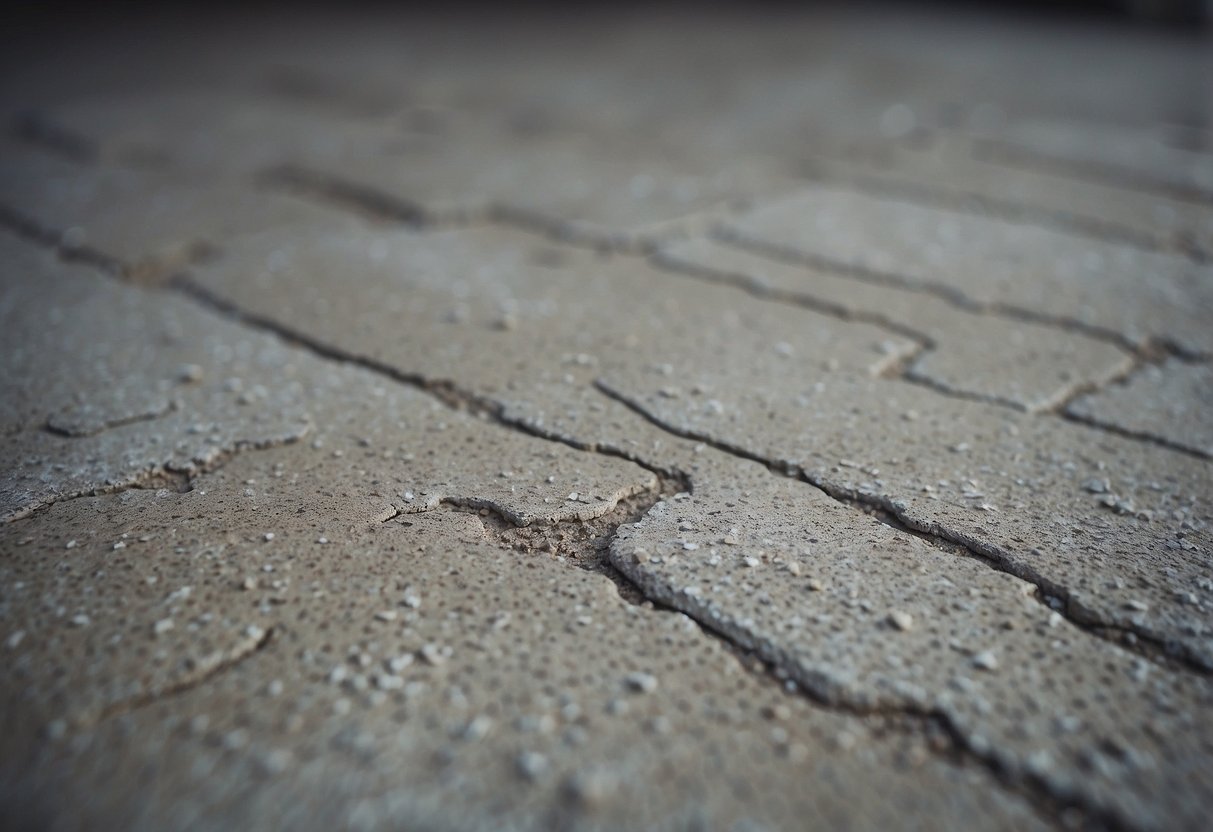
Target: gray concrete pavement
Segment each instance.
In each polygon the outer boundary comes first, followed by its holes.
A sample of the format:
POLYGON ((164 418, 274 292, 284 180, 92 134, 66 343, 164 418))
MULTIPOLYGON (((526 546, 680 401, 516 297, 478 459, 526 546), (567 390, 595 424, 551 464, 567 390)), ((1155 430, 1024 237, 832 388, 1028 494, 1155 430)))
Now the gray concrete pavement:
POLYGON ((0 100, 9 127, 0 164, 0 518, 0 820, 7 828, 708 829, 1203 829, 1213 791, 1213 544, 1210 382, 1213 200, 1206 43, 1194 35, 981 15, 724 9, 696 14, 592 10, 580 18, 419 18, 396 12, 143 18, 82 33, 57 22, 9 54, 0 100))

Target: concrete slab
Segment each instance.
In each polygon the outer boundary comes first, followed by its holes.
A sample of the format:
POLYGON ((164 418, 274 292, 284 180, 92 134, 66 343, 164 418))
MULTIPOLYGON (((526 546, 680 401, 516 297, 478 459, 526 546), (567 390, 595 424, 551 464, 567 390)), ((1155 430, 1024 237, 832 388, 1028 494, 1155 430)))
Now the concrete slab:
POLYGON ((1207 457, 1213 457, 1213 427, 1210 423, 1213 372, 1206 364, 1188 364, 1173 359, 1161 365, 1148 365, 1119 384, 1073 401, 1067 408, 1068 413, 1081 419, 1131 434, 1150 437, 1170 445, 1207 457))
MULTIPOLYGON (((238 451, 308 439, 313 448, 340 457, 382 456, 398 473, 377 481, 380 505, 401 513, 431 509, 444 500, 470 504, 492 498, 467 493, 467 479, 438 454, 441 446, 463 455, 492 444, 501 466, 494 474, 495 492, 515 494, 520 504, 498 509, 520 525, 576 516, 588 519, 609 510, 621 498, 654 485, 651 475, 625 462, 594 457, 566 466, 560 459, 580 458, 570 450, 513 433, 488 430, 467 414, 451 412, 431 396, 411 388, 385 384, 364 371, 343 368, 292 348, 273 336, 248 330, 176 295, 147 292, 43 258, 37 270, 14 273, 14 299, 49 311, 36 332, 16 325, 5 333, 21 342, 11 346, 13 380, 4 397, 25 414, 47 414, 45 424, 30 418, 3 436, 6 471, 2 504, 6 518, 19 517, 50 503, 80 495, 140 485, 173 485, 178 477, 213 467, 238 451), (69 367, 80 353, 90 359, 48 389, 32 382, 50 367, 69 367), (409 479, 408 469, 433 463, 439 471, 422 483, 409 479), (117 320, 139 322, 134 329, 90 328, 92 323, 117 320)), ((359 478, 360 463, 352 464, 349 475, 359 478)))
POLYGON ((696 829, 1202 829, 1213 792, 1211 482, 1205 426, 1213 278, 1206 262, 1207 44, 1172 32, 981 11, 799 9, 664 11, 604 7, 551 15, 338 10, 20 16, 5 32, 0 112, 10 129, 0 170, 0 637, 0 826, 5 828, 696 829))
POLYGON ((901 335, 914 335, 922 350, 908 361, 905 376, 933 385, 944 391, 1002 403, 1028 411, 1046 410, 1063 402, 1084 388, 1098 386, 1126 372, 1133 364, 1123 349, 1080 333, 960 308, 938 297, 895 286, 872 284, 830 270, 783 262, 706 237, 665 245, 654 257, 661 264, 711 279, 740 284, 759 294, 770 294, 847 318, 878 323, 901 335))
POLYGON ((1213 207, 1156 191, 1140 191, 1121 183, 1064 176, 1064 170, 1041 170, 1014 164, 976 146, 968 139, 938 132, 922 142, 853 142, 833 147, 824 142, 815 146, 804 170, 808 175, 850 186, 1001 217, 1010 220, 1057 227, 1080 234, 1150 247, 1172 249, 1206 258, 1213 252, 1213 207))
POLYGON ((1133 345, 1156 339, 1196 355, 1208 354, 1209 267, 1178 256, 1071 236, 1061 232, 822 185, 805 189, 798 196, 764 206, 729 223, 729 233, 743 240, 914 287, 931 288, 978 307, 1002 306, 1029 316, 1070 323, 1121 337, 1133 345), (867 235, 870 228, 882 229, 875 241, 867 235))
POLYGON ((383 521, 361 509, 366 498, 334 489, 347 463, 298 445, 239 456, 224 470, 201 476, 189 494, 133 492, 62 503, 2 533, 5 616, 25 629, 5 633, 11 668, 5 687, 6 748, 28 750, 21 772, 4 765, 7 815, 27 822, 151 828, 198 821, 322 823, 360 828, 419 824, 433 828, 678 827, 688 823, 794 825, 806 819, 877 826, 900 816, 971 818, 991 828, 1034 828, 1041 825, 1025 802, 996 788, 983 768, 950 763, 926 751, 925 740, 876 717, 869 725, 846 714, 821 711, 762 672, 748 671, 728 647, 680 614, 625 602, 611 582, 552 553, 505 550, 480 514, 440 511, 383 521), (152 786, 135 774, 150 765, 157 772, 152 786), (74 807, 69 820, 57 809, 67 797, 74 807))
POLYGON ((96 167, 61 159, 26 147, 9 145, 0 168, 0 207, 8 224, 141 282, 156 282, 210 251, 232 233, 304 222, 318 210, 311 204, 284 193, 255 187, 252 181, 236 181, 223 177, 209 179, 163 171, 118 167, 96 167))

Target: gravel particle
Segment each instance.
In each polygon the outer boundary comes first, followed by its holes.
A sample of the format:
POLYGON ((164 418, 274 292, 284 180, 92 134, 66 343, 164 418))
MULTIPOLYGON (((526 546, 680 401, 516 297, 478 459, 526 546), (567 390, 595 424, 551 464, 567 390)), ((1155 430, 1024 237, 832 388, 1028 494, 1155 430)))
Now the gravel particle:
POLYGON ((413 654, 404 654, 387 660, 387 667, 393 674, 398 674, 408 667, 412 665, 414 658, 413 654))
POLYGON ((260 764, 263 771, 269 775, 277 775, 283 773, 290 765, 292 759, 292 755, 288 750, 282 749, 273 749, 260 757, 260 764))
POLYGON ((888 620, 895 628, 901 631, 909 631, 913 625, 913 617, 909 614, 900 610, 894 610, 889 613, 888 620))
POLYGON ((658 685, 658 681, 655 676, 642 672, 636 672, 630 674, 625 678, 625 682, 629 689, 641 693, 651 693, 657 689, 658 685))
POLYGON ((425 645, 420 649, 420 653, 423 659, 432 666, 439 666, 445 663, 447 657, 446 652, 436 644, 430 643, 425 645))
POLYGON ((195 383, 201 380, 204 374, 203 368, 199 365, 195 364, 184 364, 179 367, 177 375, 178 381, 182 383, 195 383))
POLYGON ((615 790, 616 784, 615 779, 606 772, 602 771, 584 771, 576 774, 567 781, 565 790, 575 803, 587 809, 599 806, 605 802, 615 790))
POLYGON ((485 715, 478 715, 469 721, 462 732, 462 738, 471 741, 479 741, 485 738, 490 732, 493 726, 493 720, 489 717, 485 715))
POLYGON ((974 667, 983 670, 992 671, 998 669, 998 661, 994 653, 989 650, 985 650, 978 653, 974 656, 972 662, 974 667))
POLYGON ((516 760, 517 769, 522 776, 531 781, 536 781, 549 769, 548 759, 538 752, 526 751, 519 754, 516 760))
POLYGON ((399 690, 404 687, 404 679, 394 674, 382 673, 376 676, 375 682, 377 688, 384 691, 399 690))

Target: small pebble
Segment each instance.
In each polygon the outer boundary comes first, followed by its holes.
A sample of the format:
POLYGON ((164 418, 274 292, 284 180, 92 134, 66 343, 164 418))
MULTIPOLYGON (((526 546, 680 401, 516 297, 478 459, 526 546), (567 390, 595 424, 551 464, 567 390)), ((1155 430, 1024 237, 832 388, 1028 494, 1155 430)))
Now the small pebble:
POLYGON ((183 383, 196 383, 202 379, 204 372, 202 367, 196 364, 183 364, 178 370, 177 379, 183 383))
POLYGON ((439 666, 445 663, 447 657, 439 646, 431 643, 423 646, 420 650, 422 658, 432 666, 439 666))
POLYGON ((538 780, 547 770, 549 766, 547 758, 536 752, 527 751, 519 754, 516 760, 516 764, 520 774, 528 780, 533 781, 538 780))
POLYGON ((636 672, 628 675, 625 679, 625 683, 631 690, 641 693, 651 693, 657 689, 658 685, 658 681, 655 676, 642 672, 636 672))
POLYGON ((998 662, 996 656, 992 651, 986 650, 978 653, 974 656, 972 662, 974 667, 983 670, 992 671, 998 669, 998 662))

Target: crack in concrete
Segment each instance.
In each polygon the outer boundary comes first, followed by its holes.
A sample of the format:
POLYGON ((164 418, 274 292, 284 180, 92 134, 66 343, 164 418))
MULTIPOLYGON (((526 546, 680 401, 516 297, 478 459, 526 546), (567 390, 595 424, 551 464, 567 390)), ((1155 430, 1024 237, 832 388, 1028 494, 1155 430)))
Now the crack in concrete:
MULTIPOLYGON (((255 183, 263 187, 283 190, 302 198, 309 198, 374 219, 395 222, 416 228, 433 226, 440 222, 419 203, 372 188, 298 166, 287 164, 264 170, 254 178, 255 183)), ((460 225, 473 220, 473 215, 455 222, 460 225)))
POLYGON ((286 341, 328 360, 356 366, 428 393, 453 410, 461 410, 538 438, 563 444, 576 450, 616 457, 634 463, 659 477, 685 484, 684 490, 690 491, 690 479, 684 472, 654 465, 628 450, 605 444, 576 440, 567 436, 546 431, 527 420, 507 417, 505 405, 492 399, 464 390, 450 380, 429 378, 421 374, 402 371, 397 367, 340 349, 265 317, 248 313, 231 303, 215 295, 186 276, 179 276, 169 285, 201 304, 243 323, 272 333, 286 341))
MULTIPOLYGON (((659 495, 669 480, 682 484, 685 491, 691 491, 691 478, 682 472, 663 469, 632 453, 606 445, 578 441, 548 432, 524 420, 507 418, 503 404, 463 390, 450 381, 428 379, 333 347, 266 318, 248 314, 184 277, 177 277, 171 285, 198 302, 249 325, 269 331, 328 360, 353 364, 428 392, 453 409, 466 410, 492 420, 501 425, 581 450, 624 458, 661 477, 663 485, 656 490, 659 495)), ((842 493, 825 481, 815 481, 803 470, 786 466, 782 471, 779 465, 745 450, 691 432, 681 432, 653 417, 647 410, 598 381, 596 389, 674 436, 700 441, 726 453, 763 464, 774 473, 791 476, 818 488, 837 501, 871 514, 894 527, 915 534, 939 548, 975 558, 1000 571, 1008 572, 1037 586, 1037 600, 1046 604, 1051 596, 1065 601, 1065 591, 1053 592, 1045 579, 1016 574, 1001 558, 997 550, 945 529, 915 529, 899 514, 897 504, 867 495, 842 493)), ((926 734, 932 726, 946 735, 953 753, 999 775, 1001 784, 1013 791, 1025 793, 1034 806, 1062 804, 1081 813, 1087 822, 1123 829, 1120 819, 1096 807, 1084 806, 1069 796, 1053 794, 1046 782, 1030 773, 1018 772, 1012 780, 1003 762, 970 746, 943 713, 910 707, 861 709, 814 697, 812 684, 801 684, 805 692, 822 706, 861 717, 893 717, 912 720, 913 730, 926 734)), ((411 223, 419 222, 418 215, 405 205, 380 201, 380 195, 350 190, 340 183, 334 191, 331 182, 322 195, 379 216, 411 223)), ((229 668, 268 644, 273 632, 271 628, 253 649, 229 661, 219 661, 204 673, 145 696, 126 701, 103 714, 103 718, 188 689, 229 668)), ((602 548, 608 549, 625 520, 621 520, 593 538, 594 557, 586 559, 580 550, 567 550, 580 567, 602 572, 619 587, 625 583, 644 595, 637 586, 612 564, 603 567, 602 548)), ((960 307, 988 310, 971 303, 958 293, 936 287, 903 284, 895 277, 871 276, 875 280, 935 294, 960 307)), ((505 532, 519 527, 493 503, 483 502, 463 507, 487 513, 510 525, 497 532, 498 542, 506 542, 505 532)), ((1012 314, 997 306, 987 308, 1008 316, 1088 331, 1089 327, 1073 322, 1044 319, 1016 310, 1012 314)), ((78 252, 65 252, 56 236, 35 228, 30 236, 70 257, 78 252)), ((734 651, 743 655, 748 648, 734 637, 715 631, 701 621, 698 626, 729 644, 734 651)), ((1109 639, 1105 633, 1069 615, 1065 615, 1076 627, 1099 638, 1109 639)), ((1121 336, 1097 330, 1088 333, 1124 346, 1121 336)), ((657 500, 630 510, 641 517, 657 500)), ((1151 661, 1160 662, 1160 656, 1136 650, 1151 661)), ((546 224, 537 229, 552 237, 552 227, 546 224)), ((402 517, 397 509, 382 522, 402 517)), ((537 230, 528 219, 516 223, 537 230)), ((0 221, 8 221, 7 212, 0 211, 0 221)), ((915 333, 920 343, 930 342, 919 333, 915 333)), ((672 610, 646 598, 656 608, 672 610)), ((775 674, 788 671, 775 664, 775 674)), ((497 221, 515 222, 495 215, 497 221)), ((737 242, 743 249, 749 241, 737 242)), ((799 255, 792 262, 804 262, 799 255)), ((564 234, 556 234, 557 239, 565 239, 564 234)), ((516 542, 529 547, 521 538, 516 542)), ((638 253, 650 253, 644 247, 638 253)), ((199 468, 193 475, 205 473, 199 468)), ((1192 667, 1204 673, 1204 667, 1192 667)))
MULTIPOLYGON (((1064 411, 1071 401, 1131 376, 1144 361, 1156 361, 1163 355, 1186 361, 1203 360, 1164 340, 1153 339, 1137 345, 1112 331, 1001 304, 978 304, 950 287, 914 283, 894 275, 878 275, 744 238, 717 225, 709 234, 719 242, 780 262, 820 268, 854 278, 932 295, 968 312, 1049 326, 1111 343, 1129 354, 1125 367, 1093 382, 1076 382, 1033 409, 1017 400, 955 388, 919 371, 917 363, 939 345, 930 335, 876 312, 852 309, 799 292, 772 288, 746 275, 694 265, 663 256, 661 244, 685 235, 684 228, 642 237, 608 236, 552 220, 541 214, 501 204, 491 204, 482 212, 470 212, 455 219, 430 217, 419 204, 301 168, 286 166, 263 172, 261 182, 272 187, 286 187, 302 197, 312 197, 353 210, 372 219, 401 222, 412 227, 464 227, 478 221, 501 223, 567 245, 648 258, 655 267, 736 288, 758 298, 800 306, 841 320, 868 323, 918 343, 919 350, 881 373, 882 378, 897 378, 951 398, 986 403, 1023 412, 1049 413, 1096 430, 1103 430, 1191 455, 1192 450, 1149 434, 1117 430, 1096 421, 1074 417, 1064 411)), ((429 382, 417 380, 418 386, 427 387, 429 382)))
POLYGON ((104 421, 87 429, 57 422, 55 416, 51 417, 38 427, 50 434, 66 438, 86 438, 96 436, 108 431, 135 424, 155 421, 176 411, 179 407, 179 403, 175 400, 169 400, 163 408, 144 412, 104 421))
POLYGON ((907 516, 904 508, 896 499, 843 488, 792 463, 775 461, 741 447, 693 431, 681 430, 660 419, 641 404, 599 379, 595 385, 603 394, 641 416, 658 428, 680 438, 701 442, 732 456, 761 464, 773 473, 802 481, 841 503, 862 510, 894 528, 913 534, 941 550, 975 559, 992 569, 1026 581, 1036 587, 1035 599, 1059 614, 1080 630, 1131 651, 1162 667, 1173 670, 1181 669, 1203 675, 1213 674, 1213 668, 1206 667, 1179 647, 1139 628, 1124 628, 1101 620, 1084 617, 1071 605, 1069 590, 1031 569, 1013 562, 997 547, 948 528, 934 524, 927 526, 907 516), (1133 639, 1108 636, 1132 633, 1133 639), (1050 602, 1052 598, 1061 602, 1060 610, 1050 602))
MULTIPOLYGON (((296 196, 354 212, 371 220, 397 222, 418 229, 457 228, 484 223, 496 223, 541 236, 552 241, 596 251, 643 255, 653 252, 664 242, 685 235, 685 229, 675 226, 663 230, 613 233, 602 229, 561 220, 544 213, 500 200, 484 200, 481 204, 464 206, 453 210, 437 212, 420 202, 364 184, 345 179, 338 175, 297 165, 282 165, 262 170, 255 178, 256 184, 273 189, 283 189, 296 196)), ((679 222, 693 220, 696 215, 679 218, 679 222)))
POLYGON ((887 367, 878 376, 882 378, 902 380, 951 398, 997 405, 1022 412, 1050 412, 1060 409, 1079 396, 1092 392, 1127 375, 1136 366, 1131 358, 1122 370, 1096 382, 1076 382, 1036 408, 1030 408, 1021 402, 995 395, 970 391, 951 386, 922 372, 919 365, 926 356, 938 349, 938 342, 928 334, 889 318, 882 313, 850 308, 818 298, 808 293, 771 287, 757 279, 739 272, 724 271, 684 261, 656 252, 649 258, 652 265, 665 270, 738 289, 760 299, 798 306, 844 321, 867 323, 916 342, 916 351, 887 367))
MULTIPOLYGON (((245 323, 269 331, 286 340, 328 359, 344 363, 351 363, 430 393, 452 409, 465 410, 490 419, 504 426, 520 430, 541 439, 556 441, 582 451, 605 454, 628 460, 663 478, 679 480, 687 486, 682 490, 691 491, 692 483, 684 472, 661 469, 636 454, 621 448, 581 441, 546 431, 525 420, 507 418, 503 404, 462 389, 449 380, 434 380, 417 373, 406 373, 395 367, 341 350, 265 317, 250 314, 213 294, 184 275, 180 275, 169 283, 172 287, 211 308, 245 323)), ((646 410, 598 382, 598 389, 627 406, 667 432, 706 443, 733 455, 760 463, 775 471, 778 467, 769 460, 705 436, 682 434, 651 416, 646 410)), ((986 559, 1008 573, 1034 584, 1045 594, 1065 600, 1069 594, 1060 587, 1053 586, 1042 576, 1031 574, 1017 574, 1003 559, 1002 553, 993 550, 986 559)), ((806 261, 802 254, 782 255, 765 245, 727 236, 720 241, 778 260, 800 264, 806 261)), ((965 540, 942 529, 918 529, 918 531, 944 538, 971 550, 985 545, 978 541, 965 540)), ((879 499, 867 495, 850 495, 848 499, 869 503, 898 516, 898 509, 890 505, 879 505, 879 499)), ((1134 636, 1169 653, 1171 648, 1155 636, 1134 629, 1134 636)), ((1134 435, 1118 430, 1109 431, 1193 455, 1191 449, 1178 449, 1151 437, 1134 435)), ((906 334, 923 344, 919 353, 911 357, 912 362, 930 342, 923 334, 907 329, 906 334)), ((1101 425, 1058 411, 1060 417, 1098 429, 1105 429, 1101 425)), ((954 303, 959 293, 926 287, 929 293, 938 295, 954 303)), ((941 394, 969 399, 969 394, 958 394, 929 382, 928 387, 941 394)), ((830 494, 825 484, 810 481, 806 472, 791 474, 811 483, 838 500, 839 494, 830 494)), ((1203 667, 1184 654, 1191 667, 1204 671, 1203 667)), ((1092 390, 1086 389, 1067 398, 1059 407, 1078 395, 1092 390)), ((758 291, 747 285, 737 287, 751 293, 758 291)), ((0 222, 6 219, 5 210, 0 205, 0 222)), ((1156 660, 1158 656, 1139 651, 1143 656, 1156 660)), ((810 306, 796 295, 793 302, 810 306)), ((918 381, 903 371, 902 376, 913 382, 918 381)), ((1099 626, 1114 629, 1114 625, 1099 622, 1099 626)), ((902 286, 897 278, 887 281, 902 286)), ((46 235, 41 235, 37 239, 45 243, 46 235)), ((1077 626, 1088 626, 1070 618, 1077 626)), ((58 250, 62 251, 58 243, 51 243, 58 250)), ((967 304, 957 303, 962 308, 969 308, 967 304)))
MULTIPOLYGON (((463 227, 480 220, 508 225, 555 242, 607 252, 646 257, 656 267, 737 288, 757 298, 800 306, 841 320, 868 323, 918 343, 918 351, 880 374, 883 378, 898 378, 948 397, 991 404, 1023 412, 1059 413, 1073 400, 1126 377, 1136 369, 1132 357, 1123 369, 1095 382, 1076 382, 1036 408, 1029 408, 1016 400, 954 388, 923 373, 915 365, 938 345, 928 334, 874 312, 852 309, 798 292, 773 288, 745 275, 688 264, 662 255, 660 245, 685 234, 678 227, 664 233, 633 238, 626 236, 606 236, 549 219, 541 214, 501 204, 489 205, 484 212, 469 213, 458 218, 438 219, 428 215, 418 204, 304 169, 281 167, 262 174, 265 185, 289 188, 302 197, 316 197, 375 219, 400 222, 415 227, 463 227)), ((928 288, 927 293, 941 297, 957 307, 976 314, 992 314, 1039 324, 1056 325, 1056 320, 1032 318, 1030 314, 1006 313, 999 304, 987 308, 964 299, 952 289, 928 288)), ((1136 356, 1162 349, 1169 355, 1192 359, 1161 343, 1133 345, 1116 334, 1086 331, 1086 325, 1076 323, 1073 329, 1116 346, 1136 356)), ((726 235, 718 228, 711 234, 716 240, 782 262, 804 265, 804 259, 775 256, 765 247, 751 248, 749 242, 726 235)), ((923 291, 925 287, 887 280, 903 289, 923 291)), ((1140 441, 1153 441, 1147 434, 1129 436, 1140 441)), ((1077 421, 1097 430, 1098 423, 1077 421)), ((1177 446, 1161 442, 1157 443, 1173 449, 1177 446)))
POLYGON ((973 191, 951 192, 925 184, 903 180, 897 168, 882 168, 866 165, 862 154, 851 158, 845 154, 837 160, 829 158, 825 164, 844 164, 868 168, 862 172, 845 174, 828 172, 820 162, 811 159, 804 162, 801 172, 812 181, 846 188, 864 194, 911 204, 970 213, 976 208, 983 214, 1018 223, 1067 232, 1099 241, 1126 245, 1150 252, 1178 253, 1198 263, 1207 263, 1213 254, 1202 249, 1185 235, 1169 236, 1144 232, 1131 227, 1070 211, 995 197, 973 191))
POLYGON ((976 765, 991 772, 1002 786, 1026 802, 1045 821, 1055 822, 1062 812, 1077 813, 1082 819, 1081 828, 1124 829, 1118 818, 1056 794, 1029 776, 1015 781, 999 759, 974 750, 944 712, 912 706, 861 706, 823 693, 811 680, 796 678, 783 663, 772 661, 743 635, 720 628, 706 616, 700 617, 654 598, 640 581, 618 566, 611 552, 621 527, 639 521, 657 504, 678 488, 676 482, 660 479, 657 486, 618 504, 610 513, 591 521, 569 520, 538 529, 518 526, 509 515, 497 509, 453 506, 450 510, 475 513, 481 521, 486 538, 500 546, 527 554, 553 557, 570 566, 608 577, 624 602, 656 613, 684 615, 706 636, 720 643, 747 673, 789 696, 804 695, 815 708, 857 719, 877 735, 887 732, 922 739, 928 751, 952 766, 976 765))
POLYGON ((1198 448, 1182 444, 1148 431, 1138 431, 1098 419, 1097 417, 1078 414, 1068 410, 1059 410, 1057 416, 1067 421, 1092 429, 1103 431, 1130 440, 1147 443, 1200 460, 1213 460, 1213 455, 1198 448))
MULTIPOLYGON (((848 308, 801 292, 770 287, 759 280, 739 272, 725 271, 687 262, 656 252, 648 259, 655 267, 710 282, 733 287, 760 299, 798 306, 845 321, 867 323, 916 342, 918 349, 880 372, 879 377, 904 381, 930 390, 946 397, 995 405, 1023 412, 1056 415, 1095 429, 1103 429, 1100 423, 1069 416, 1065 410, 1076 398, 1096 392, 1130 377, 1147 364, 1159 363, 1169 356, 1192 362, 1191 358, 1175 357, 1163 344, 1149 342, 1130 351, 1123 367, 1094 381, 1077 381, 1033 409, 1018 401, 990 394, 974 392, 954 387, 922 372, 919 366, 922 359, 938 348, 937 342, 929 335, 879 313, 848 308)), ((1110 430, 1128 438, 1152 443, 1190 454, 1191 450, 1148 434, 1110 430)), ((765 257, 766 252, 753 252, 765 257)))
POLYGON ((603 575, 613 582, 622 600, 633 605, 641 605, 650 599, 609 560, 609 549, 621 526, 634 523, 643 518, 656 503, 678 492, 677 482, 659 477, 656 484, 619 500, 606 512, 592 519, 570 518, 538 526, 520 524, 512 514, 493 504, 479 505, 463 504, 443 499, 451 511, 476 515, 483 525, 486 538, 499 546, 527 554, 552 557, 564 563, 592 573, 603 575))
POLYGON ((20 212, 0 203, 0 225, 7 228, 18 236, 34 244, 51 249, 63 260, 88 265, 112 277, 137 282, 142 282, 138 269, 98 250, 85 245, 70 245, 64 241, 65 230, 55 230, 44 226, 20 212))
POLYGON ((48 153, 78 164, 95 164, 101 156, 98 146, 83 135, 47 120, 35 111, 28 111, 18 115, 10 126, 10 134, 18 140, 38 148, 48 153))
MULTIPOLYGON (((671 488, 691 493, 693 484, 690 476, 680 471, 666 469, 632 453, 606 445, 575 441, 565 436, 552 434, 524 421, 505 417, 502 404, 462 390, 449 381, 433 381, 357 355, 352 355, 294 331, 274 321, 244 312, 182 276, 173 285, 199 302, 249 325, 267 330, 328 360, 352 364, 430 393, 448 406, 484 416, 503 426, 578 449, 627 459, 659 476, 658 494, 671 488)), ((962 739, 942 714, 910 708, 849 708, 811 695, 811 689, 799 687, 819 706, 861 717, 899 718, 911 721, 908 729, 930 736, 932 727, 948 736, 948 747, 958 759, 969 760, 992 772, 1007 789, 1022 796, 1032 807, 1053 806, 1078 812, 1093 825, 1121 829, 1120 821, 1096 808, 1084 806, 1068 797, 1054 795, 1028 776, 1014 782, 1006 777, 1005 767, 995 758, 982 756, 964 744, 962 739)), ((588 556, 576 547, 566 553, 579 567, 601 572, 614 582, 626 602, 632 590, 620 588, 625 583, 656 609, 673 610, 651 598, 611 562, 609 571, 601 565, 601 555, 588 556)), ((529 544, 508 515, 495 511, 495 504, 462 507, 495 515, 503 525, 498 542, 529 544)), ((748 648, 700 621, 695 622, 702 630, 727 644, 740 661, 748 648)), ((606 535, 600 535, 591 545, 596 552, 604 545, 608 552, 622 520, 606 535)), ((398 511, 386 519, 399 521, 405 515, 398 511)), ((596 525, 583 521, 578 521, 592 532, 596 525)), ((643 508, 642 516, 657 500, 643 508)), ((633 510, 625 504, 621 511, 633 510)))
MULTIPOLYGON (((890 286, 900 289, 934 296, 958 308, 977 314, 988 315, 1053 327, 1066 332, 1075 332, 1109 343, 1131 353, 1137 352, 1141 345, 1128 339, 1119 332, 1063 316, 1055 316, 1000 302, 977 302, 953 287, 935 282, 911 280, 895 273, 877 271, 844 263, 777 244, 754 239, 732 228, 717 226, 711 233, 711 237, 716 241, 778 262, 828 271, 834 274, 880 286, 890 286)), ((1178 354, 1193 355, 1176 345, 1159 341, 1178 354)))
POLYGON ((977 159, 991 161, 1013 167, 1022 167, 1047 173, 1112 185, 1127 190, 1159 194, 1178 200, 1203 205, 1213 205, 1213 192, 1195 185, 1184 186, 1178 183, 1158 180, 1146 174, 1116 165, 1092 160, 1069 159, 1038 151, 1010 142, 991 139, 976 139, 974 143, 974 155, 977 159))
POLYGON ((181 493, 193 490, 196 479, 201 476, 219 470, 232 458, 247 451, 265 450, 291 444, 301 440, 307 434, 306 429, 300 436, 283 439, 275 438, 257 441, 241 440, 226 448, 221 449, 212 457, 204 461, 195 460, 183 466, 160 464, 149 466, 134 473, 125 481, 60 494, 35 504, 28 504, 0 518, 0 525, 25 519, 48 510, 54 505, 73 500, 115 494, 130 490, 159 490, 164 488, 181 493))
POLYGON ((770 242, 753 239, 734 229, 719 225, 710 234, 715 241, 777 262, 827 271, 839 276, 881 286, 891 286, 902 290, 931 295, 965 311, 1056 328, 1064 332, 1076 333, 1111 344, 1132 355, 1153 356, 1160 354, 1190 363, 1209 361, 1213 355, 1192 351, 1164 336, 1153 335, 1136 342, 1116 331, 1068 317, 1050 315, 1003 302, 977 302, 953 287, 928 281, 915 281, 894 273, 880 272, 843 263, 770 242))
MULTIPOLYGON (((559 442, 575 449, 627 459, 659 476, 660 487, 637 496, 635 505, 622 501, 604 517, 611 517, 603 524, 583 520, 556 522, 555 527, 577 522, 586 530, 576 546, 558 540, 554 550, 580 567, 603 574, 614 583, 624 601, 651 605, 656 609, 681 612, 655 601, 602 554, 608 552, 620 526, 644 515, 657 500, 647 500, 673 488, 690 493, 693 487, 691 477, 681 471, 665 469, 632 452, 602 444, 579 441, 545 431, 524 420, 507 418, 503 404, 463 390, 450 381, 429 379, 334 348, 266 318, 251 315, 212 294, 182 275, 169 285, 202 304, 256 328, 263 329, 328 360, 352 364, 428 392, 453 409, 463 410, 542 439, 559 442)), ((818 706, 866 720, 895 721, 903 732, 925 737, 944 737, 945 748, 933 747, 933 753, 950 755, 952 764, 973 763, 993 773, 1003 787, 1023 798, 1046 818, 1064 810, 1078 813, 1086 824, 1122 829, 1119 819, 1096 807, 1086 806, 1071 796, 1054 794, 1043 780, 1019 771, 1013 778, 1002 761, 971 747, 943 713, 909 706, 859 708, 814 694, 813 687, 800 681, 791 692, 801 691, 818 706)), ((458 510, 471 510, 497 517, 505 526, 491 534, 500 542, 531 549, 515 520, 490 501, 448 500, 458 510)), ((103 717, 142 706, 197 685, 239 662, 244 656, 216 664, 207 672, 144 697, 128 700, 103 717)), ((789 679, 786 668, 771 663, 734 638, 696 620, 700 629, 725 643, 748 671, 755 672, 747 658, 755 654, 765 669, 789 679)), ((753 459, 776 471, 767 461, 702 437, 685 437, 697 439, 741 458, 753 459)), ((622 399, 617 399, 669 433, 680 435, 622 399)), ((383 522, 399 519, 405 515, 396 508, 383 522)), ((608 388, 597 386, 604 395, 616 398, 608 388)))
POLYGON ((72 727, 78 730, 86 730, 112 718, 128 714, 171 697, 187 692, 229 671, 269 646, 276 634, 276 626, 270 626, 263 630, 259 627, 250 629, 242 642, 225 651, 216 651, 196 661, 184 676, 151 690, 112 703, 95 711, 76 715, 71 718, 72 727))

